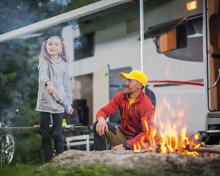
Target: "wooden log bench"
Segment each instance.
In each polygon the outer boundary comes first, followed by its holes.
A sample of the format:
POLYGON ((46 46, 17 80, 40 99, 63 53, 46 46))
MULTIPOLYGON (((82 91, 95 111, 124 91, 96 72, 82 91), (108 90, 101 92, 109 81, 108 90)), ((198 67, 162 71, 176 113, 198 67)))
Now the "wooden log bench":
MULTIPOLYGON (((70 125, 66 125, 64 126, 63 127, 63 131, 65 138, 65 144, 68 151, 71 147, 76 146, 84 145, 86 146, 86 150, 88 151, 90 150, 90 146, 93 142, 93 138, 92 137, 90 128, 87 126, 80 126, 70 125)), ((36 134, 40 134, 40 129, 39 125, 35 125, 32 127, 0 127, 0 135, 10 134, 13 135, 25 135, 36 134)), ((51 127, 52 129, 52 126, 51 127)))

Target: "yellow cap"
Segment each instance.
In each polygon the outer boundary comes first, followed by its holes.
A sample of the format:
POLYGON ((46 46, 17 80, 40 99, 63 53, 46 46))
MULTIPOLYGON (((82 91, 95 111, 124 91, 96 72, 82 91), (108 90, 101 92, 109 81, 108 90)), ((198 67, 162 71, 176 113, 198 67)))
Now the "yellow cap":
POLYGON ((120 72, 119 76, 122 78, 124 78, 138 81, 140 83, 144 86, 146 86, 148 82, 148 79, 146 75, 142 72, 138 70, 134 70, 128 73, 126 73, 120 72))

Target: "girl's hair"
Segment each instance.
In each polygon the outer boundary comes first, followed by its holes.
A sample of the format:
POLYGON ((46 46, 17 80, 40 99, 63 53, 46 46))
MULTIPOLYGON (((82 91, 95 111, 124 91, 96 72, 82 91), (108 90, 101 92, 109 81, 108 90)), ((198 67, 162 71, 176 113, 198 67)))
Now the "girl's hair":
POLYGON ((65 48, 64 43, 63 43, 61 38, 58 36, 53 36, 49 37, 46 41, 45 40, 42 44, 40 53, 39 58, 49 59, 50 57, 50 56, 47 51, 46 48, 47 41, 52 38, 56 38, 60 40, 61 41, 62 49, 60 54, 59 55, 66 63, 67 61, 66 51, 65 48))

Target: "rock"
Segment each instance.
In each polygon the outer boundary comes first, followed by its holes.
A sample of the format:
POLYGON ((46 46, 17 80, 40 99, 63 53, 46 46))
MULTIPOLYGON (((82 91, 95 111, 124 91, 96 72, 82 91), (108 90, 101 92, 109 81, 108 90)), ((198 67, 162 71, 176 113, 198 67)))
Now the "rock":
POLYGON ((148 172, 163 172, 167 171, 172 172, 181 172, 188 173, 196 175, 202 173, 207 170, 211 170, 220 171, 220 159, 219 155, 210 155, 207 157, 196 157, 177 154, 163 154, 146 152, 144 153, 135 153, 132 151, 114 151, 110 150, 102 151, 89 151, 69 150, 58 156, 54 158, 48 163, 40 167, 40 169, 55 168, 53 169, 62 168, 69 168, 83 166, 93 166, 100 165, 110 170, 121 172, 121 171, 130 170, 135 172, 141 174, 148 172))

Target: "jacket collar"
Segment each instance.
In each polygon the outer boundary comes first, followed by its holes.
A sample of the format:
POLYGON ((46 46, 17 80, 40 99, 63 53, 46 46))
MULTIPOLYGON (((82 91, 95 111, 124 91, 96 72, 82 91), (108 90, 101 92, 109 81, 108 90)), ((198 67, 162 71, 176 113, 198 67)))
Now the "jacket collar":
MULTIPOLYGON (((136 98, 134 103, 135 103, 139 102, 142 98, 143 96, 144 98, 144 94, 145 95, 143 91, 141 92, 140 92, 138 96, 136 98)), ((127 95, 124 91, 124 96, 125 100, 128 100, 129 98, 128 93, 127 95)))
POLYGON ((54 64, 55 64, 59 63, 61 60, 60 56, 58 59, 54 59, 52 58, 47 60, 51 63, 54 64))

